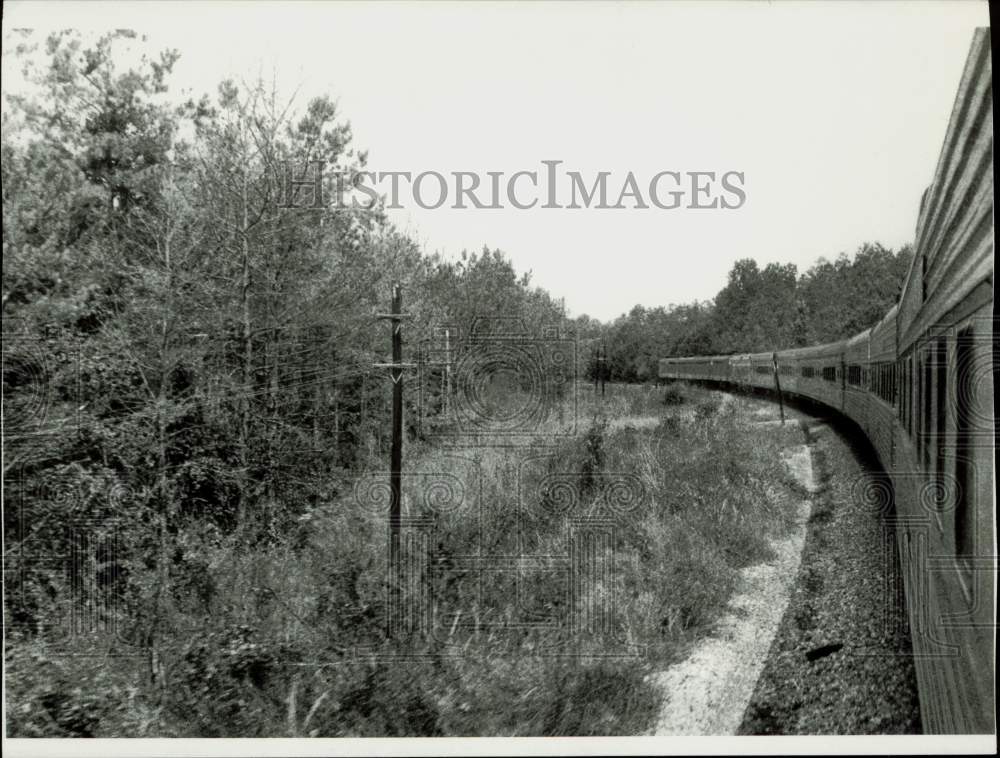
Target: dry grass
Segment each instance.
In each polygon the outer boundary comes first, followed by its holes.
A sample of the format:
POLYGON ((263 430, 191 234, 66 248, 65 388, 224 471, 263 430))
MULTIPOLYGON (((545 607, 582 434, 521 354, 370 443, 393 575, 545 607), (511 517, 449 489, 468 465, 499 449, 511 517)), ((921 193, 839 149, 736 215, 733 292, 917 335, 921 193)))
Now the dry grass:
MULTIPOLYGON (((164 650, 169 686, 164 692, 135 683, 136 661, 105 665, 103 677, 118 681, 85 696, 108 702, 87 730, 90 734, 126 736, 141 721, 143 733, 203 736, 333 736, 641 734, 656 718, 659 697, 646 674, 682 656, 692 641, 709 632, 733 591, 737 569, 766 558, 768 538, 790 523, 772 489, 782 481, 778 454, 741 419, 738 407, 702 390, 613 386, 604 401, 584 392, 577 403, 579 435, 559 437, 557 420, 505 448, 481 444, 411 445, 405 455, 404 504, 408 516, 428 519, 402 546, 408 579, 403 602, 420 627, 386 639, 386 504, 364 487, 382 479, 360 477, 358 491, 316 508, 293 538, 249 553, 211 539, 190 549, 201 556, 212 584, 199 611, 179 612, 171 646, 164 650), (657 423, 640 429, 608 420, 652 417, 657 423)), ((27 645, 8 651, 9 714, 15 733, 74 733, 60 704, 47 709, 37 679, 43 667, 69 677, 79 663, 32 658, 27 645)))

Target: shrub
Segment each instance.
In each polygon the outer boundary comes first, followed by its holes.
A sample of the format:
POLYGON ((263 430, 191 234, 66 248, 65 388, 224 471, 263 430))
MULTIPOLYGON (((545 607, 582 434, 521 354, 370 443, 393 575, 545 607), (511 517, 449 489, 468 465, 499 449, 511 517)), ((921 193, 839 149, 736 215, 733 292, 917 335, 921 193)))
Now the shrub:
POLYGON ((596 477, 604 468, 606 454, 605 449, 605 438, 607 433, 608 423, 607 418, 603 416, 596 416, 587 431, 584 438, 584 453, 580 471, 581 475, 581 488, 584 493, 588 493, 593 490, 596 477))
POLYGON ((699 402, 695 408, 694 416, 697 422, 705 422, 713 418, 719 410, 721 403, 716 397, 712 396, 699 402))
POLYGON ((661 418, 656 432, 658 436, 675 437, 679 436, 682 428, 680 419, 676 416, 672 415, 666 415, 661 418))
POLYGON ((663 404, 667 406, 673 406, 680 405, 686 402, 686 397, 680 386, 676 382, 668 385, 663 394, 663 404))

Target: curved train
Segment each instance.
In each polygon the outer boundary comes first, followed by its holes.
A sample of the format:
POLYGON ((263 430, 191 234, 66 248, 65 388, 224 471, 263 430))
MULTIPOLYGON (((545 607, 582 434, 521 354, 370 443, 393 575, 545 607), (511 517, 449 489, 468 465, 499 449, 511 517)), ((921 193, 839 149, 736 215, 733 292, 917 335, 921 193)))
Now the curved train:
POLYGON ((921 201, 912 262, 899 301, 875 327, 842 342, 766 353, 665 359, 659 363, 659 377, 770 389, 801 396, 842 412, 868 436, 892 482, 895 507, 886 517, 887 543, 894 543, 902 569, 924 731, 935 733, 994 733, 995 585, 997 567, 995 530, 993 377, 995 366, 993 299, 993 135, 990 33, 988 27, 975 32, 934 176, 921 201))

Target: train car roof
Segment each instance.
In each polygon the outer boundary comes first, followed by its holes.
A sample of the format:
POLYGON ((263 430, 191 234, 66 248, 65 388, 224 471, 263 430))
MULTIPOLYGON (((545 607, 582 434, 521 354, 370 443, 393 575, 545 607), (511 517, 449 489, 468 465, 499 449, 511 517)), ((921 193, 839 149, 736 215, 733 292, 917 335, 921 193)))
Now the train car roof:
MULTIPOLYGON (((920 259, 927 254, 926 226, 928 219, 936 210, 933 202, 928 202, 932 193, 941 192, 946 183, 945 170, 959 132, 964 125, 962 119, 965 102, 969 95, 980 82, 976 76, 978 63, 984 54, 986 62, 990 61, 991 27, 979 27, 974 30, 972 41, 954 99, 944 140, 937 161, 933 178, 922 194, 916 226, 913 253, 899 298, 900 303, 907 295, 909 290, 918 284, 914 275, 920 259)), ((927 266, 931 264, 934 260, 928 259, 927 266)), ((990 66, 989 80, 992 85, 990 66)))
POLYGON ((872 341, 876 341, 882 338, 887 329, 892 329, 895 337, 895 321, 899 308, 896 303, 876 325, 872 327, 870 331, 872 341))
POLYGON ((846 347, 851 348, 855 347, 865 341, 869 339, 872 329, 870 328, 850 338, 846 342, 846 347))
POLYGON ((898 302, 892 306, 892 307, 886 314, 874 329, 896 318, 899 308, 898 302))
POLYGON ((727 355, 712 355, 708 356, 691 356, 667 358, 660 359, 661 362, 686 363, 713 361, 725 361, 732 357, 727 355))
POLYGON ((811 346, 780 351, 779 356, 795 358, 805 358, 822 356, 827 354, 841 352, 846 348, 848 341, 847 339, 834 342, 811 346))

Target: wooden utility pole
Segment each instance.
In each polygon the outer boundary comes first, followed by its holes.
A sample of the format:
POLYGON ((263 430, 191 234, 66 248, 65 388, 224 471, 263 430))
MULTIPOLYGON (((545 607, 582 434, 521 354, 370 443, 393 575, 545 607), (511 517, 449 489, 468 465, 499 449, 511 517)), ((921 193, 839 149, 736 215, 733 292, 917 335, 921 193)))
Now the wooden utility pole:
POLYGON ((391 313, 379 314, 378 318, 389 319, 392 325, 391 345, 392 349, 392 362, 388 364, 374 364, 378 367, 389 368, 393 386, 391 434, 390 469, 389 550, 389 597, 387 625, 390 636, 402 621, 400 617, 402 611, 401 594, 403 579, 400 557, 402 434, 403 387, 402 373, 405 368, 411 368, 412 364, 402 364, 402 346, 401 321, 408 317, 402 313, 402 301, 401 286, 393 283, 391 313))
POLYGON ((599 364, 601 371, 600 373, 601 377, 601 394, 602 400, 605 396, 605 386, 607 370, 607 362, 606 343, 602 342, 602 356, 599 360, 599 364))
POLYGON ((593 374, 594 382, 594 393, 596 398, 598 389, 600 370, 600 350, 596 346, 593 353, 594 359, 594 370, 593 374))
POLYGON ((783 401, 780 383, 778 361, 776 352, 773 352, 772 357, 774 378, 776 390, 778 396, 781 424, 784 425, 785 417, 783 407, 783 401))
POLYGON ((451 372, 450 332, 450 329, 446 327, 445 332, 445 391, 444 395, 445 405, 445 418, 450 420, 451 372))
MULTIPOLYGON (((557 404, 559 429, 562 430, 564 425, 565 388, 563 383, 555 394, 554 400, 557 404)), ((569 331, 566 321, 565 297, 561 297, 561 320, 559 332, 557 334, 557 339, 562 339, 568 336, 569 331)), ((573 366, 573 375, 574 389, 575 391, 576 373, 576 365, 573 366)))
POLYGON ((390 567, 392 579, 392 600, 390 607, 398 612, 401 611, 400 597, 402 582, 400 556, 402 433, 402 370, 399 366, 402 359, 401 326, 399 319, 402 303, 401 287, 394 285, 392 291, 392 360, 393 366, 390 370, 393 386, 390 465, 390 510, 389 519, 390 541, 390 567))

